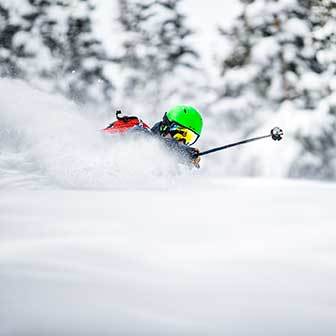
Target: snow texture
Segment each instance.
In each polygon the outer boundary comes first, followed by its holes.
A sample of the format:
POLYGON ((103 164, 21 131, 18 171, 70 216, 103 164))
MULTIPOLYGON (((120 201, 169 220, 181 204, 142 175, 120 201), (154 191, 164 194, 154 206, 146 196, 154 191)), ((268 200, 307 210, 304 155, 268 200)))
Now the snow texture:
POLYGON ((284 335, 333 336, 336 328, 335 309, 335 227, 334 202, 335 186, 321 183, 250 180, 203 179, 164 190, 92 191, 5 191, 0 199, 1 245, 0 256, 1 302, 0 306, 1 336, 32 335, 156 335, 284 335), (174 204, 174 210, 167 211, 174 204))
POLYGON ((126 144, 100 134, 101 121, 61 97, 40 92, 19 81, 0 80, 0 91, 3 95, 0 104, 0 265, 0 336, 143 335, 207 335, 260 336, 277 335, 334 336, 336 328, 335 302, 336 252, 334 245, 336 237, 334 204, 335 184, 275 179, 232 179, 186 170, 176 166, 169 155, 156 143, 146 140, 134 139, 126 144))
POLYGON ((180 167, 158 140, 148 137, 144 137, 133 139, 126 139, 103 134, 101 129, 108 125, 107 121, 85 117, 84 113, 74 104, 61 97, 48 94, 32 89, 24 82, 9 80, 0 80, 0 89, 4 95, 1 101, 1 113, 2 127, 0 131, 1 142, 0 147, 0 172, 3 177, 0 184, 4 187, 16 184, 21 185, 20 181, 31 181, 21 177, 26 175, 35 176, 32 187, 36 186, 36 180, 45 181, 52 187, 83 188, 114 188, 130 186, 134 186, 134 180, 146 187, 165 184, 165 179, 161 180, 161 175, 173 176, 188 170, 185 166, 180 167))

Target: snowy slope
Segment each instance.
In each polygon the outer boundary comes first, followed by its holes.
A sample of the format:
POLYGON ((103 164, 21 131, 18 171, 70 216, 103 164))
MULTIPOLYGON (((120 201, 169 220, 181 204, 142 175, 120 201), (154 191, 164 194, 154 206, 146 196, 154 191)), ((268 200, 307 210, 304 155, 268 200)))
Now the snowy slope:
POLYGON ((39 92, 18 81, 0 80, 0 122, 0 336, 126 335, 334 335, 336 330, 336 268, 334 195, 336 188, 335 184, 269 179, 217 178, 202 171, 193 172, 176 165, 173 159, 156 143, 145 139, 123 142, 104 137, 98 130, 108 122, 87 111, 83 111, 62 98, 39 92))
POLYGON ((0 204, 1 241, 0 258, 1 302, 0 306, 1 336, 26 335, 234 335, 334 335, 336 330, 335 289, 336 270, 334 197, 336 189, 334 185, 300 182, 249 180, 219 180, 202 178, 201 182, 164 190, 92 191, 1 191, 0 204))

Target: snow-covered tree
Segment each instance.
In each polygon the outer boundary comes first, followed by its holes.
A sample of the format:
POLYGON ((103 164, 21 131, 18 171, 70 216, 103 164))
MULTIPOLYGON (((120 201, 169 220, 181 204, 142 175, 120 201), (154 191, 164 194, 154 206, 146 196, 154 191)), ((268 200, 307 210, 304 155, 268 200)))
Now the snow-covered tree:
POLYGON ((63 66, 62 67, 63 78, 58 83, 58 87, 69 96, 81 102, 90 101, 110 101, 113 87, 106 75, 104 69, 108 57, 102 46, 101 41, 98 40, 93 31, 91 15, 94 8, 89 0, 82 0, 74 6, 70 6, 66 24, 66 32, 64 42, 63 52, 61 56, 63 66))
POLYGON ((228 30, 221 30, 221 32, 231 43, 230 51, 221 62, 223 80, 220 89, 220 98, 233 100, 232 109, 228 114, 233 121, 239 124, 247 119, 251 120, 250 127, 256 127, 260 121, 255 113, 262 108, 275 109, 285 100, 296 100, 303 107, 310 107, 312 93, 306 90, 305 83, 307 76, 313 76, 321 73, 322 69, 316 60, 316 54, 313 49, 311 31, 312 23, 309 19, 309 6, 295 1, 279 0, 252 0, 250 1, 242 1, 245 5, 241 14, 235 24, 228 30))
POLYGON ((92 13, 94 9, 90 0, 81 0, 74 2, 63 0, 22 0, 13 2, 7 1, 0 8, 0 14, 6 21, 0 26, 0 37, 3 41, 0 56, 3 61, 0 67, 2 74, 26 79, 32 83, 52 90, 56 90, 79 102, 102 101, 109 101, 111 97, 112 85, 105 75, 104 68, 107 57, 100 41, 95 37, 92 27, 92 13))
POLYGON ((307 175, 312 163, 312 155, 320 164, 320 168, 316 167, 314 174, 309 175, 330 177, 330 173, 324 173, 326 159, 330 163, 330 151, 333 145, 334 130, 333 107, 331 96, 335 85, 335 30, 335 2, 331 0, 241 0, 243 7, 241 14, 230 29, 221 29, 221 33, 226 40, 230 42, 230 49, 222 58, 220 63, 222 76, 218 88, 218 100, 215 108, 221 108, 221 114, 232 129, 239 128, 248 133, 262 126, 272 116, 272 112, 282 111, 290 102, 294 116, 291 127, 292 134, 302 147, 298 157, 293 158, 292 167, 288 174, 307 175), (307 133, 309 123, 312 128, 318 127, 318 131, 307 133), (304 168, 300 167, 303 162, 307 162, 304 168), (310 158, 305 159, 309 150, 310 158))
POLYGON ((31 39, 24 40, 23 37, 32 30, 32 26, 37 14, 33 6, 32 6, 26 1, 21 1, 21 4, 17 1, 3 0, 0 4, 0 77, 4 76, 24 78, 27 72, 27 70, 23 64, 36 56, 36 52, 32 47, 31 39))
POLYGON ((189 39, 193 32, 188 26, 186 18, 182 11, 181 7, 183 0, 148 0, 144 1, 136 0, 119 0, 120 16, 119 20, 123 33, 122 49, 119 61, 123 71, 125 93, 133 99, 144 100, 155 111, 162 102, 177 95, 181 99, 190 99, 194 93, 192 89, 194 80, 197 71, 198 54, 193 47, 189 39))
POLYGON ((311 121, 309 127, 302 127, 297 133, 297 138, 302 145, 299 159, 293 165, 291 173, 295 176, 303 176, 332 179, 336 179, 336 92, 336 20, 336 2, 332 0, 324 0, 322 1, 312 0, 312 10, 311 14, 315 23, 313 32, 314 46, 316 53, 316 59, 322 70, 319 80, 315 83, 317 91, 324 87, 324 92, 317 99, 314 105, 314 113, 309 116, 311 121))

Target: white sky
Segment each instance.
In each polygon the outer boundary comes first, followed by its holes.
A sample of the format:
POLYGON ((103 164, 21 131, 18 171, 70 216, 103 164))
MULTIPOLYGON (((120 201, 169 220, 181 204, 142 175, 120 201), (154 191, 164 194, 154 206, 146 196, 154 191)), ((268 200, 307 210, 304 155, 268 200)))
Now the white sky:
MULTIPOLYGON (((190 24, 197 30, 198 36, 202 42, 206 41, 207 43, 211 42, 214 31, 218 24, 223 25, 227 24, 237 13, 240 7, 238 0, 231 0, 227 1, 219 0, 210 0, 206 1, 202 0, 185 0, 184 5, 184 11, 188 16, 190 24)), ((111 36, 111 42, 117 38, 117 36, 112 36, 112 26, 111 26, 113 19, 118 16, 117 9, 117 0, 94 0, 97 6, 98 13, 97 18, 97 29, 104 36, 111 36)))
POLYGON ((236 14, 239 8, 239 0, 206 0, 208 1, 200 0, 185 0, 185 6, 187 14, 189 14, 191 22, 196 26, 206 33, 211 32, 218 23, 223 25, 232 19, 236 14))
MULTIPOLYGON (((236 16, 240 8, 239 0, 185 0, 183 11, 188 17, 188 23, 195 32, 191 40, 197 51, 201 54, 203 63, 210 73, 212 72, 214 60, 213 59, 215 52, 220 52, 218 37, 215 29, 219 26, 225 26, 236 16)), ((113 55, 117 52, 116 47, 120 42, 121 34, 118 34, 118 24, 114 21, 118 17, 117 0, 94 0, 97 6, 96 31, 101 37, 107 49, 112 51, 113 55)))
POLYGON ((186 15, 188 13, 188 19, 196 33, 193 37, 193 40, 196 45, 197 51, 201 53, 202 58, 208 70, 212 69, 214 54, 219 51, 218 42, 219 44, 218 38, 219 36, 216 31, 218 26, 224 26, 231 22, 234 17, 239 13, 240 5, 238 0, 206 0, 208 1, 200 0, 185 0, 184 6, 186 15))

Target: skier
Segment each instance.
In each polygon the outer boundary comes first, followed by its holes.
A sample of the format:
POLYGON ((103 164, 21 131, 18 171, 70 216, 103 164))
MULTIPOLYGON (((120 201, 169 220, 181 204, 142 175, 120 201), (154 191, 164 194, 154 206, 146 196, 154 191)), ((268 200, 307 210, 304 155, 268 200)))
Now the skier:
POLYGON ((139 118, 134 116, 128 116, 120 117, 121 111, 117 111, 116 115, 117 120, 102 130, 109 134, 130 132, 135 133, 145 134, 158 137, 173 153, 177 155, 178 159, 184 163, 190 165, 200 168, 199 164, 201 156, 210 154, 240 145, 268 138, 272 138, 275 142, 283 139, 283 131, 278 127, 272 128, 269 134, 244 140, 218 147, 213 148, 200 152, 198 148, 190 147, 197 141, 201 134, 203 126, 203 121, 200 112, 195 108, 189 105, 178 105, 166 112, 161 121, 158 122, 151 128, 139 118))
POLYGON ((199 169, 200 157, 196 155, 199 153, 199 149, 191 147, 198 139, 200 137, 203 126, 202 116, 198 110, 192 106, 188 105, 177 105, 164 114, 162 121, 156 123, 151 129, 152 133, 163 138, 166 145, 174 151, 180 154, 184 160, 188 161, 199 169))
POLYGON ((199 168, 200 158, 198 155, 199 151, 197 148, 191 147, 199 138, 203 127, 203 121, 200 112, 195 108, 189 105, 177 105, 164 114, 162 120, 158 122, 151 128, 139 118, 134 116, 128 116, 120 117, 121 111, 117 111, 116 115, 117 120, 104 129, 103 131, 111 134, 118 133, 133 132, 138 132, 158 137, 173 153, 177 155, 178 159, 182 162, 199 168))

